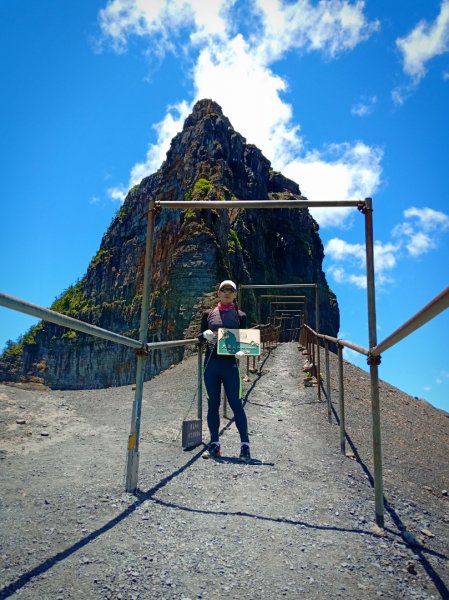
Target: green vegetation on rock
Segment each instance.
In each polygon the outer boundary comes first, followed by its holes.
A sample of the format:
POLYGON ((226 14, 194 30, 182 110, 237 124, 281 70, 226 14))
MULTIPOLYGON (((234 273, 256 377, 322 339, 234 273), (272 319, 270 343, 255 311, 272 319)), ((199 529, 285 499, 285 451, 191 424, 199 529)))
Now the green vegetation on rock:
POLYGON ((235 230, 231 228, 228 233, 228 251, 233 253, 237 250, 242 250, 242 246, 240 241, 235 230))
POLYGON ((61 337, 62 339, 66 339, 73 340, 77 339, 78 335, 77 331, 73 330, 67 330, 61 337))
POLYGON ((51 309, 66 315, 77 317, 81 310, 85 308, 88 304, 88 300, 85 295, 83 287, 84 285, 84 280, 81 280, 66 290, 55 300, 51 306, 51 309))
POLYGON ((127 209, 124 203, 118 211, 116 217, 116 219, 120 219, 126 216, 127 210, 127 209))
POLYGON ((189 220, 194 220, 196 215, 196 211, 193 209, 187 209, 183 211, 184 219, 184 220, 188 221, 189 220))
POLYGON ((192 196, 192 200, 200 200, 206 198, 206 197, 212 186, 212 183, 208 180, 204 178, 199 178, 195 183, 193 187, 192 196))
POLYGON ((91 268, 96 268, 100 262, 105 261, 109 256, 109 250, 104 248, 103 248, 98 250, 98 251, 92 260, 90 264, 91 268))

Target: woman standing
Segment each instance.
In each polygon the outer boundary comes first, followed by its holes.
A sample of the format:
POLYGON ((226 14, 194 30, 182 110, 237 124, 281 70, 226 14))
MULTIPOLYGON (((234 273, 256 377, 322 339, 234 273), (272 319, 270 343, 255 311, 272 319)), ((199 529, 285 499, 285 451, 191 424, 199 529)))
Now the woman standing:
POLYGON ((204 457, 219 458, 221 454, 219 435, 220 418, 219 413, 221 386, 223 384, 229 404, 232 410, 241 441, 240 460, 249 464, 251 460, 247 420, 241 398, 241 387, 240 374, 235 356, 244 356, 244 352, 238 352, 233 356, 217 355, 217 330, 221 327, 232 329, 246 328, 247 324, 246 314, 238 309, 235 303, 237 289, 235 283, 230 280, 225 280, 219 285, 217 306, 210 310, 203 312, 201 324, 201 333, 198 337, 199 341, 206 342, 206 350, 204 364, 204 379, 208 400, 208 408, 207 421, 210 433, 210 441, 207 452, 204 457))

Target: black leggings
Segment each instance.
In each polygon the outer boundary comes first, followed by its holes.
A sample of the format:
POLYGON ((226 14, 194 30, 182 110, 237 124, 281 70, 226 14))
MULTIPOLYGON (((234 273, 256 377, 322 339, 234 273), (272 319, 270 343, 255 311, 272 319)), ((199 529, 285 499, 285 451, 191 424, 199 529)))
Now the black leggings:
POLYGON ((223 384, 229 404, 234 414, 235 422, 241 438, 241 442, 249 443, 247 419, 241 399, 241 386, 239 369, 235 359, 212 357, 205 361, 204 380, 206 388, 208 400, 208 409, 207 420, 212 442, 218 441, 220 420, 219 412, 221 389, 221 384, 223 384))

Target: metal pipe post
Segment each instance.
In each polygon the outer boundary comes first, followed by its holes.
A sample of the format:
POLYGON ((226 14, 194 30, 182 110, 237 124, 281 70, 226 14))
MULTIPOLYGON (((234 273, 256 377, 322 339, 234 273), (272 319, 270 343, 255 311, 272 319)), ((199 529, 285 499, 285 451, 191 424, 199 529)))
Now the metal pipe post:
MULTIPOLYGON (((136 379, 136 384, 135 395, 133 403, 131 423, 131 430, 128 441, 128 447, 126 481, 126 491, 132 493, 136 492, 138 479, 139 453, 139 444, 143 387, 147 354, 146 352, 139 352, 137 356, 136 379)), ((152 279, 153 238, 154 234, 155 212, 155 203, 154 199, 150 199, 148 210, 145 255, 143 288, 139 337, 141 343, 145 344, 147 340, 148 330, 148 321, 149 295, 152 279)))
POLYGON ((343 363, 343 347, 340 345, 338 345, 338 360, 339 382, 339 399, 340 433, 340 449, 342 454, 346 455, 345 446, 345 416, 344 393, 343 363))
POLYGON ((315 352, 315 341, 312 337, 311 342, 311 354, 312 368, 312 372, 316 371, 315 352))
MULTIPOLYGON (((376 522, 379 527, 384 528, 383 482, 382 465, 382 454, 381 431, 379 387, 378 366, 381 360, 377 357, 369 357, 371 388, 373 445, 374 481, 376 522)), ((365 219, 365 228, 367 275, 368 314, 369 334, 369 345, 370 349, 377 345, 377 333, 375 295, 374 262, 373 219, 372 198, 366 198, 364 211, 365 219)))
POLYGON ((325 340, 325 355, 326 377, 327 401, 327 405, 328 419, 330 423, 332 422, 331 403, 331 387, 330 374, 329 351, 328 342, 329 341, 325 340))
POLYGON ((198 371, 197 394, 197 418, 202 421, 202 382, 203 378, 202 357, 203 354, 202 349, 202 344, 198 344, 198 371))
MULTIPOLYGON (((317 368, 318 372, 317 374, 318 384, 317 389, 318 399, 321 400, 321 384, 320 386, 321 377, 320 368, 321 370, 320 353, 320 342, 318 337, 317 340, 317 344, 318 348, 317 357, 317 368)), ((315 305, 316 317, 316 332, 319 333, 320 331, 319 326, 320 328, 319 301, 319 289, 318 284, 316 284, 315 291, 315 299, 316 307, 315 305)))

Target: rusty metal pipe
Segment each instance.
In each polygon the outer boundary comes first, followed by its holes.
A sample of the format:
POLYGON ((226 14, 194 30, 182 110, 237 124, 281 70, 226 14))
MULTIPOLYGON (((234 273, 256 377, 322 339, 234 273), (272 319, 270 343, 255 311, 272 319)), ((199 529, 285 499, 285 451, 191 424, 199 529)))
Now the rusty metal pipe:
MULTIPOLYGON (((132 408, 131 429, 128 441, 127 469, 126 474, 126 491, 132 493, 136 492, 138 480, 139 454, 140 432, 141 417, 144 377, 147 358, 146 353, 139 353, 137 357, 135 394, 132 408)), ((154 199, 150 199, 148 210, 147 223, 143 286, 139 335, 140 343, 145 344, 147 339, 148 331, 149 296, 152 283, 152 266, 154 229, 156 212, 154 199)))
POLYGON ((339 405, 340 427, 340 449, 342 454, 346 455, 345 438, 345 415, 344 392, 344 382, 342 350, 342 346, 339 344, 337 349, 338 353, 338 362, 339 384, 339 405))
POLYGON ((364 203, 360 200, 344 200, 310 201, 306 198, 302 197, 298 200, 294 199, 290 200, 229 200, 223 201, 219 200, 191 201, 159 201, 155 204, 157 208, 177 209, 210 209, 221 209, 225 210, 233 208, 263 208, 267 209, 286 208, 297 208, 301 209, 319 207, 357 207, 364 203))
POLYGON ((329 349, 327 340, 325 340, 325 357, 326 379, 327 401, 327 406, 328 420, 331 424, 332 421, 331 402, 331 391, 330 370, 329 349))
POLYGON ((391 347, 425 324, 444 310, 449 307, 449 286, 432 300, 422 309, 380 343, 371 348, 370 352, 371 356, 378 356, 383 352, 391 347))
MULTIPOLYGON (((378 366, 375 360, 370 360, 370 367, 372 415, 373 449, 374 477, 376 522, 379 527, 384 527, 383 479, 382 468, 382 452, 380 408, 378 366)), ((366 198, 364 211, 365 221, 366 259, 367 281, 368 314, 369 336, 369 345, 371 349, 377 345, 377 336, 374 269, 374 248, 373 225, 373 215, 372 202, 371 198, 366 198)))

